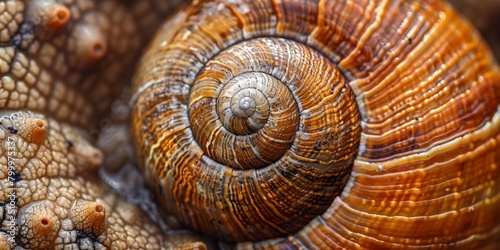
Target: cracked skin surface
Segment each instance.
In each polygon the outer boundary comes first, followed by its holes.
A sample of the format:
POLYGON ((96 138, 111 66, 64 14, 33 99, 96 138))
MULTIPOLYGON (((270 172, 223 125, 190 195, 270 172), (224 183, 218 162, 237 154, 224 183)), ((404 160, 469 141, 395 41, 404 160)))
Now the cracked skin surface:
POLYGON ((96 174, 104 158, 104 154, 90 142, 99 132, 99 124, 108 112, 112 101, 119 95, 130 76, 131 68, 145 42, 166 14, 178 3, 157 1, 44 0, 21 1, 0 1, 0 199, 0 249, 157 249, 173 247, 190 248, 205 248, 203 243, 188 235, 164 236, 159 228, 146 217, 139 208, 120 199, 96 174))

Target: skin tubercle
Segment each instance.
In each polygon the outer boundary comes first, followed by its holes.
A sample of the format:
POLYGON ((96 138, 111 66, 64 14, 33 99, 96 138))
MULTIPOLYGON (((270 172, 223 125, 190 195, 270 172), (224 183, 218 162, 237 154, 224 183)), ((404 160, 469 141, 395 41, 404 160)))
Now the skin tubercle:
POLYGON ((164 243, 165 239, 158 227, 150 221, 138 208, 119 199, 116 194, 97 177, 97 171, 103 160, 102 152, 90 144, 82 133, 67 124, 63 124, 39 114, 29 112, 4 115, 0 135, 2 143, 1 149, 0 196, 3 212, 1 219, 3 227, 0 236, 1 249, 10 249, 17 245, 31 249, 59 249, 67 247, 74 250, 84 246, 92 246, 98 250, 105 247, 122 249, 134 246, 142 249, 149 245, 159 250, 164 243), (22 124, 42 121, 48 130, 44 143, 38 144, 25 140, 30 136, 22 131, 30 127, 22 124), (14 243, 10 239, 10 232, 9 222, 18 227, 13 234, 14 243), (5 121, 9 119, 16 119, 16 133, 11 129, 12 125, 5 121), (12 198, 15 202, 11 203, 12 198))
POLYGON ((0 18, 1 22, 6 24, 0 32, 1 43, 0 54, 0 85, 1 107, 8 110, 21 110, 25 109, 38 112, 61 121, 87 128, 95 127, 99 121, 109 110, 112 101, 118 97, 123 87, 130 81, 131 69, 153 30, 160 23, 162 14, 169 12, 178 4, 174 1, 162 4, 146 1, 134 2, 81 0, 71 4, 53 0, 34 0, 29 2, 19 1, 10 1, 0 2, 0 10, 4 11, 0 18), (146 12, 151 14, 139 22, 133 21, 146 12))
POLYGON ((157 249, 174 244, 195 244, 201 246, 205 245, 192 235, 174 235, 180 240, 176 241, 165 237, 157 226, 148 219, 139 208, 122 200, 97 177, 97 170, 102 165, 103 155, 100 150, 91 145, 84 134, 70 125, 63 124, 39 114, 28 112, 3 113, 0 131, 0 139, 2 143, 0 154, 1 173, 0 192, 1 207, 4 212, 0 218, 3 226, 0 235, 0 249, 10 249, 17 245, 32 249, 62 248, 68 246, 72 249, 78 249, 84 245, 91 245, 97 249, 103 247, 123 249, 133 246, 140 248, 150 246, 157 249), (47 129, 43 144, 26 141, 32 136, 24 131, 29 129, 31 123, 42 124, 47 129), (14 243, 10 239, 10 232, 9 222, 18 227, 13 233, 14 243), (11 204, 11 199, 16 201, 11 204))

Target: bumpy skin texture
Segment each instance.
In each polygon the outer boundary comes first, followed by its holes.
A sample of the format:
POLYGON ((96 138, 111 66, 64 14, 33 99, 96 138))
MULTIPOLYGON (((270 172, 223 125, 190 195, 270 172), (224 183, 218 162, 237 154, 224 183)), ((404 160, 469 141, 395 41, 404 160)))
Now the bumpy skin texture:
POLYGON ((0 134, 2 142, 1 161, 1 187, 0 196, 3 202, 2 227, 2 241, 10 247, 17 245, 30 249, 58 249, 70 246, 73 250, 91 246, 95 248, 114 247, 119 249, 145 247, 147 244, 159 248, 162 244, 159 229, 147 221, 137 208, 120 201, 115 194, 98 179, 96 172, 102 161, 103 155, 98 149, 90 145, 84 135, 70 126, 34 113, 15 113, 4 117, 0 134), (33 118, 46 122, 46 138, 42 144, 30 143, 28 137, 21 135, 23 123, 29 123, 33 118), (20 227, 15 236, 16 243, 9 242, 11 216, 17 217, 16 224, 20 227), (7 129, 10 120, 14 120, 13 126, 19 129, 17 135, 7 129), (17 198, 16 209, 11 208, 10 200, 17 198), (9 172, 17 175, 8 179, 9 172), (17 214, 9 211, 18 209, 17 214), (9 166, 14 166, 13 171, 9 166))
POLYGON ((1 107, 11 110, 25 109, 46 114, 60 121, 78 125, 89 129, 99 122, 99 118, 109 112, 109 106, 129 81, 130 69, 152 30, 161 19, 161 14, 173 9, 175 1, 163 3, 162 8, 149 1, 132 2, 114 1, 92 1, 88 0, 76 1, 33 0, 28 2, 20 1, 2 1, 0 6, 2 15, 1 37, 2 42, 0 66, 2 77, 1 93, 1 107), (60 18, 54 21, 54 16, 60 18))
POLYGON ((72 1, 35 0, 31 1, 0 1, 0 106, 1 110, 0 143, 0 249, 157 249, 175 247, 204 247, 203 243, 189 235, 164 236, 156 225, 150 221, 138 207, 126 203, 98 178, 97 171, 103 160, 104 154, 89 142, 98 134, 112 102, 129 81, 131 69, 149 36, 166 13, 170 12, 180 1, 116 1, 84 0, 72 1))

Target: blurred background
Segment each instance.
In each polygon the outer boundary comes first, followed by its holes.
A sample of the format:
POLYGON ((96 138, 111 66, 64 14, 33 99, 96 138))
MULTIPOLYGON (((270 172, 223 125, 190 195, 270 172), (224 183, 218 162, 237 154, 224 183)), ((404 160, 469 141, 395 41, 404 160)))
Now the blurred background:
POLYGON ((497 58, 497 62, 500 62, 500 0, 448 0, 453 5, 471 21, 479 30, 490 45, 497 58))

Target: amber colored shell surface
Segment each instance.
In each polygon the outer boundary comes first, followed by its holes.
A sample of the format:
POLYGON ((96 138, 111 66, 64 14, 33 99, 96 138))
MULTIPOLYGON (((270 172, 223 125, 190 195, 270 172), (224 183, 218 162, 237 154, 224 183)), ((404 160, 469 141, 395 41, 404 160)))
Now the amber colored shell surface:
POLYGON ((142 170, 165 212, 175 215, 187 226, 227 242, 245 242, 236 246, 243 248, 334 248, 357 249, 449 248, 466 249, 485 247, 494 248, 500 246, 500 74, 488 48, 474 29, 445 2, 436 0, 416 1, 329 1, 254 1, 235 0, 231 1, 196 1, 169 19, 149 46, 136 73, 133 88, 135 95, 131 98, 133 131, 142 170))

